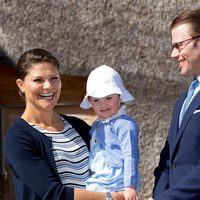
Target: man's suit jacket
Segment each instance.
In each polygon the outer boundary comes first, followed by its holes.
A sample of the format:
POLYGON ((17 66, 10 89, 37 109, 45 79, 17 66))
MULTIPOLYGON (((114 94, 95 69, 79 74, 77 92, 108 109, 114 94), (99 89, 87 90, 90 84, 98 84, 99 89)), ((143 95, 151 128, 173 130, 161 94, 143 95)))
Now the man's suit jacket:
POLYGON ((160 155, 160 161, 158 167, 154 170, 155 179, 155 183, 153 193, 154 200, 200 200, 200 92, 195 96, 188 108, 184 116, 181 124, 179 129, 179 116, 182 105, 186 97, 187 91, 180 96, 175 105, 173 111, 171 123, 168 136, 164 147, 160 155))

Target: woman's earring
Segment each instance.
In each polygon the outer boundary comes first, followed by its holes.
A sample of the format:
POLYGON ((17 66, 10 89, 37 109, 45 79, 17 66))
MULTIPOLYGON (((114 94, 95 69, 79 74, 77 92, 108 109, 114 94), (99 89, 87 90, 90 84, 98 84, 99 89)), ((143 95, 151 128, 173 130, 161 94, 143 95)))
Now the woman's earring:
POLYGON ((25 96, 25 92, 20 89, 19 90, 19 94, 22 98, 23 97, 25 96))

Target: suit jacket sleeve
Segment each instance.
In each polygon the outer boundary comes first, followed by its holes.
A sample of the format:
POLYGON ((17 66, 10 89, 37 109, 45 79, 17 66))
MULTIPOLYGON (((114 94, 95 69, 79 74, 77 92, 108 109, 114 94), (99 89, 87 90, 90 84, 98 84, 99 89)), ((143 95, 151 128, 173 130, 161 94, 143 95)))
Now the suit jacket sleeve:
POLYGON ((159 194, 163 193, 164 191, 168 189, 169 185, 169 169, 170 165, 169 156, 169 149, 168 140, 167 142, 166 140, 165 145, 160 155, 160 159, 159 164, 156 168, 154 172, 155 180, 153 192, 153 196, 154 198, 159 194))

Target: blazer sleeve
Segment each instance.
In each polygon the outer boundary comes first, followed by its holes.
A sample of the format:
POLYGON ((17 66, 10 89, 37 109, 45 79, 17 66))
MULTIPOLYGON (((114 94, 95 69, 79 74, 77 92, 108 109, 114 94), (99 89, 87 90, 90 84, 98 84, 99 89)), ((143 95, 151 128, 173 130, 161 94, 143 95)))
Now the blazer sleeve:
POLYGON ((166 190, 168 189, 169 185, 169 167, 170 169, 169 146, 167 139, 166 141, 163 150, 161 151, 159 164, 158 165, 154 171, 155 181, 153 191, 153 196, 154 198, 158 196, 158 195, 162 193, 166 190))
POLYGON ((166 191, 161 194, 155 197, 154 200, 171 200, 180 199, 195 200, 199 200, 200 198, 200 178, 199 180, 200 174, 200 164, 197 165, 197 166, 193 168, 193 170, 184 177, 181 180, 181 181, 172 188, 168 188, 166 191))
POLYGON ((154 173, 155 179, 153 191, 153 197, 155 198, 159 195, 165 191, 169 188, 169 180, 170 162, 170 142, 168 142, 172 140, 172 137, 175 137, 176 129, 176 124, 178 119, 179 111, 181 107, 183 101, 186 95, 186 93, 185 91, 177 100, 173 108, 172 117, 168 134, 165 144, 160 154, 160 160, 158 166, 155 168, 154 173))

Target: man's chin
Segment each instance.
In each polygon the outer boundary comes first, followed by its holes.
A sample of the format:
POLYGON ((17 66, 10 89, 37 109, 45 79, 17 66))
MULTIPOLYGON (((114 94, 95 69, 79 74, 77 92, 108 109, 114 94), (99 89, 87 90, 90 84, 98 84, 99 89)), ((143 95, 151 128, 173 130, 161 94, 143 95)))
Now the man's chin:
POLYGON ((189 73, 180 71, 180 75, 184 77, 185 78, 189 78, 193 76, 192 74, 187 74, 189 73))
POLYGON ((179 72, 181 76, 185 77, 189 77, 189 76, 186 71, 184 71, 181 67, 179 72))

